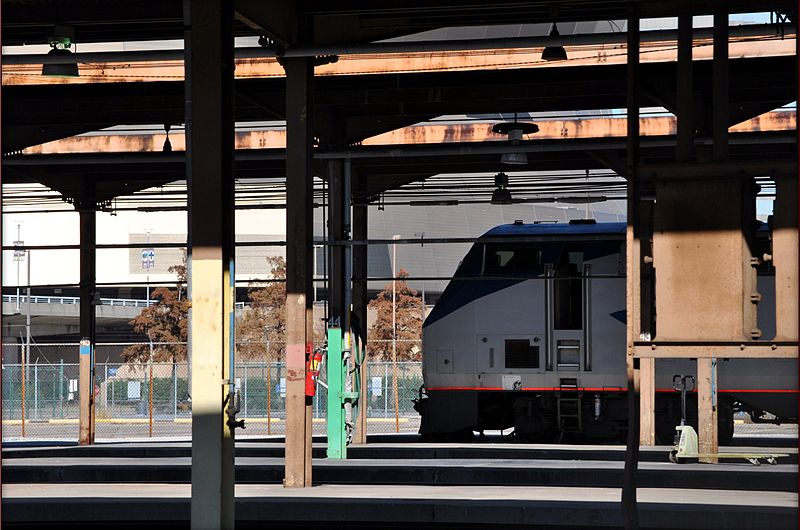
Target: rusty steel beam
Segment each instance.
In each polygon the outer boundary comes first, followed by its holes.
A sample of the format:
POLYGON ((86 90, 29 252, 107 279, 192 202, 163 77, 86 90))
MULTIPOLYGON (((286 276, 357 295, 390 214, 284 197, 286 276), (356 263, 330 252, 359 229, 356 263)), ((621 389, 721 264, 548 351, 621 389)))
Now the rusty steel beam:
POLYGON ((94 349, 96 341, 96 325, 94 300, 96 292, 96 204, 88 197, 78 205, 80 232, 80 328, 81 340, 87 339, 89 343, 88 353, 81 352, 80 359, 79 440, 79 445, 90 445, 95 443, 95 436, 94 369, 94 349))
MULTIPOLYGON (((618 32, 550 36, 420 41, 403 41, 342 45, 314 46, 291 46, 282 52, 282 57, 312 57, 338 55, 384 55, 418 53, 543 48, 553 46, 576 46, 612 44, 621 44, 625 42, 623 34, 618 32)), ((160 50, 146 50, 72 53, 68 55, 34 54, 3 54, 2 59, 4 65, 100 63, 131 63, 161 61, 182 61, 184 52, 181 48, 160 50)), ((738 37, 762 37, 775 35, 775 27, 770 24, 751 24, 734 27, 731 32, 738 37)), ((679 32, 671 29, 646 31, 641 34, 641 42, 647 43, 676 41, 679 32)), ((276 51, 263 47, 244 47, 235 49, 235 58, 240 59, 275 57, 276 51)), ((693 31, 694 39, 710 38, 713 33, 713 28, 698 28, 693 31)), ((786 32, 791 34, 794 30, 792 25, 787 25, 786 32)))
POLYGON ((751 342, 725 345, 705 343, 699 340, 696 344, 687 344, 686 342, 674 345, 662 342, 657 344, 647 343, 638 343, 634 348, 634 356, 641 359, 653 359, 662 358, 666 359, 689 358, 735 358, 761 359, 798 358, 798 347, 797 342, 785 342, 767 341, 757 344, 751 342))
MULTIPOLYGON (((369 138, 361 143, 366 146, 498 142, 505 144, 508 138, 492 132, 493 123, 447 124, 429 124, 405 127, 369 138)), ((168 134, 161 132, 137 134, 107 134, 87 136, 77 136, 45 143, 24 149, 23 154, 47 154, 129 152, 161 152, 168 134)), ((532 138, 536 140, 602 138, 621 138, 626 136, 627 118, 593 118, 549 120, 539 122, 540 131, 532 138)), ((787 131, 797 129, 796 111, 772 111, 729 128, 732 134, 743 133, 787 131)), ((260 150, 286 148, 286 130, 239 131, 235 138, 236 150, 256 149, 260 150)), ((641 137, 650 137, 675 135, 679 127, 678 120, 673 116, 640 117, 639 129, 641 137)), ((181 132, 170 132, 169 137, 173 152, 185 151, 185 135, 181 132)), ((710 141, 699 138, 693 142, 703 143, 710 141)))
POLYGON ((287 244, 286 248, 287 262, 286 287, 287 296, 286 345, 287 389, 286 404, 285 473, 284 488, 300 488, 312 485, 310 453, 311 445, 311 434, 308 429, 311 424, 310 409, 307 405, 304 382, 306 374, 305 360, 307 351, 313 348, 313 335, 309 335, 312 294, 310 287, 313 225, 312 123, 314 67, 310 59, 292 58, 285 61, 287 80, 286 105, 288 118, 287 123, 286 179, 287 193, 287 244))
MULTIPOLYGON (((438 72, 449 67, 461 70, 495 70, 499 68, 556 68, 566 66, 612 65, 625 63, 624 46, 601 54, 596 49, 568 48, 569 58, 567 62, 549 62, 541 60, 542 48, 498 49, 467 52, 415 53, 400 56, 372 55, 342 56, 338 62, 318 67, 316 76, 393 73, 438 72)), ((183 80, 183 65, 180 60, 134 63, 93 62, 79 65, 80 74, 79 78, 57 79, 40 75, 41 65, 3 64, 3 85, 114 83, 129 82, 155 82, 167 79, 183 80)), ((755 42, 745 38, 731 40, 730 55, 735 58, 795 55, 791 32, 784 40, 776 36, 755 42)), ((273 57, 236 59, 236 79, 275 78, 284 77, 284 70, 273 57)), ((641 59, 643 63, 677 61, 674 42, 651 43, 641 59)), ((711 38, 704 38, 695 42, 694 59, 699 61, 712 60, 711 38)))
POLYGON ((720 178, 737 179, 766 176, 777 177, 789 177, 797 175, 797 162, 793 160, 739 160, 735 161, 671 163, 641 165, 640 171, 641 177, 661 181, 688 181, 700 179, 716 179, 720 178))
POLYGON ((718 441, 717 374, 717 358, 702 357, 697 359, 697 390, 698 426, 699 444, 698 451, 701 456, 697 459, 702 463, 717 463, 718 441))

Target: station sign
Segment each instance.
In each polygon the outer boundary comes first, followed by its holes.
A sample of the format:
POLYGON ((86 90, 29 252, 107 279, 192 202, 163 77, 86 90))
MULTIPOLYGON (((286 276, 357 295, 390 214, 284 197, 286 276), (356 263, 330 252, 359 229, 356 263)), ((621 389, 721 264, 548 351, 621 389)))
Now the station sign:
POLYGON ((25 261, 25 251, 20 248, 24 246, 24 241, 18 240, 13 242, 14 247, 21 247, 14 250, 13 261, 25 261))
POLYGON ((152 247, 148 249, 143 249, 141 254, 142 266, 143 269, 153 269, 155 265, 155 251, 152 247))

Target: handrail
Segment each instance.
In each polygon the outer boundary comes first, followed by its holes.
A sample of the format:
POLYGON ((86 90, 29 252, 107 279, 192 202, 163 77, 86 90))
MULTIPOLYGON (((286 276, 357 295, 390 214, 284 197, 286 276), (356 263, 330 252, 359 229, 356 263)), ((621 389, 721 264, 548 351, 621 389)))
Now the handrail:
MULTIPOLYGON (((139 307, 143 308, 148 307, 157 303, 155 300, 137 299, 107 298, 101 298, 101 305, 105 306, 120 307, 139 307)), ((80 297, 54 296, 31 295, 30 302, 34 304, 42 303, 47 304, 80 305, 80 297)), ((12 303, 19 301, 20 305, 28 303, 27 295, 8 295, 4 294, 1 301, 12 303)), ((236 302, 236 309, 244 309, 248 304, 245 302, 236 302)))

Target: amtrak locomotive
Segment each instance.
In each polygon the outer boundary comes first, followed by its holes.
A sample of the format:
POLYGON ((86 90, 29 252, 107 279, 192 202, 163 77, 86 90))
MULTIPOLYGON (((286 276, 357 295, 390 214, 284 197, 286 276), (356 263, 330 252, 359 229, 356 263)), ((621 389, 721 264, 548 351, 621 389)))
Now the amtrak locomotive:
MULTIPOLYGON (((423 325, 423 388, 416 406, 421 415, 420 433, 428 439, 470 436, 475 432, 513 428, 516 440, 551 443, 566 436, 598 440, 622 440, 627 429, 625 271, 625 224, 581 221, 568 224, 515 224, 497 226, 479 238, 461 262, 452 280, 423 325)), ((797 422, 797 361, 793 359, 733 360, 719 359, 718 364, 718 407, 720 444, 731 441, 735 411, 748 411, 756 421, 797 422)), ((694 375, 697 364, 690 360, 658 360, 656 366, 656 436, 659 443, 670 443, 680 419, 680 395, 673 387, 673 375, 694 375)), ((758 288, 763 297, 759 310, 759 326, 766 341, 774 334, 774 276, 765 264, 759 272, 758 288)), ((696 394, 689 394, 688 422, 696 424, 696 394)), ((764 224, 758 231, 757 242, 768 252, 769 232, 764 224)))

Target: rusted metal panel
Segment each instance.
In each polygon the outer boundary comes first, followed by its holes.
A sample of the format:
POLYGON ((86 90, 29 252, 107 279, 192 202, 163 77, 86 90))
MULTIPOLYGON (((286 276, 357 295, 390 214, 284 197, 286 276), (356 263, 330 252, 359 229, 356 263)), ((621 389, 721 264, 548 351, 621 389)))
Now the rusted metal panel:
MULTIPOLYGON (((495 134, 491 130, 493 123, 471 124, 430 124, 409 126, 363 140, 362 145, 394 145, 441 144, 459 142, 507 142, 507 136, 495 134)), ((167 136, 164 132, 143 134, 110 134, 73 137, 23 149, 23 154, 85 153, 104 152, 155 152, 162 151, 167 136)), ((626 137, 626 118, 610 118, 547 120, 538 122, 540 130, 533 138, 538 139, 562 139, 626 137)), ((736 133, 796 130, 797 125, 795 111, 772 111, 731 127, 729 132, 736 133)), ((284 148, 286 144, 286 130, 238 131, 235 136, 235 149, 257 149, 284 148)), ((677 128, 676 118, 671 116, 641 117, 639 124, 641 136, 663 136, 676 134, 677 128)), ((173 151, 183 151, 185 147, 185 136, 179 132, 171 132, 169 138, 173 151)), ((644 174, 669 170, 664 166, 647 168, 644 174)), ((685 166, 680 173, 687 174, 685 166)))
MULTIPOLYGON (((567 46, 568 61, 549 62, 541 60, 542 48, 458 51, 452 52, 423 52, 387 55, 342 55, 338 62, 318 67, 316 76, 392 73, 431 72, 446 70, 489 70, 519 68, 547 68, 573 66, 624 64, 626 60, 626 44, 607 44, 587 46, 567 46)), ((149 82, 183 79, 184 74, 182 61, 153 61, 134 63, 96 63, 79 65, 80 76, 76 78, 58 78, 41 76, 41 65, 4 65, 2 75, 2 85, 149 82)), ((731 40, 729 52, 731 58, 795 55, 795 46, 792 38, 780 39, 776 36, 773 40, 754 41, 747 39, 731 40)), ((285 73, 275 58, 236 59, 236 79, 283 77, 285 73)), ((642 63, 677 61, 676 43, 671 41, 643 44, 642 63)), ((713 53, 710 39, 695 39, 693 60, 711 60, 713 53)))
POLYGON ((761 344, 723 345, 705 344, 683 345, 638 345, 634 347, 634 353, 637 358, 645 359, 652 358, 789 358, 798 358, 798 348, 797 344, 765 342, 761 344))
POLYGON ((737 179, 696 181, 661 181, 656 184, 656 198, 653 258, 657 276, 656 290, 657 340, 709 341, 750 340, 750 329, 744 329, 745 317, 742 304, 745 281, 743 264, 750 264, 747 242, 743 234, 744 221, 742 208, 746 184, 737 179), (712 208, 711 203, 726 204, 724 208, 712 208))

